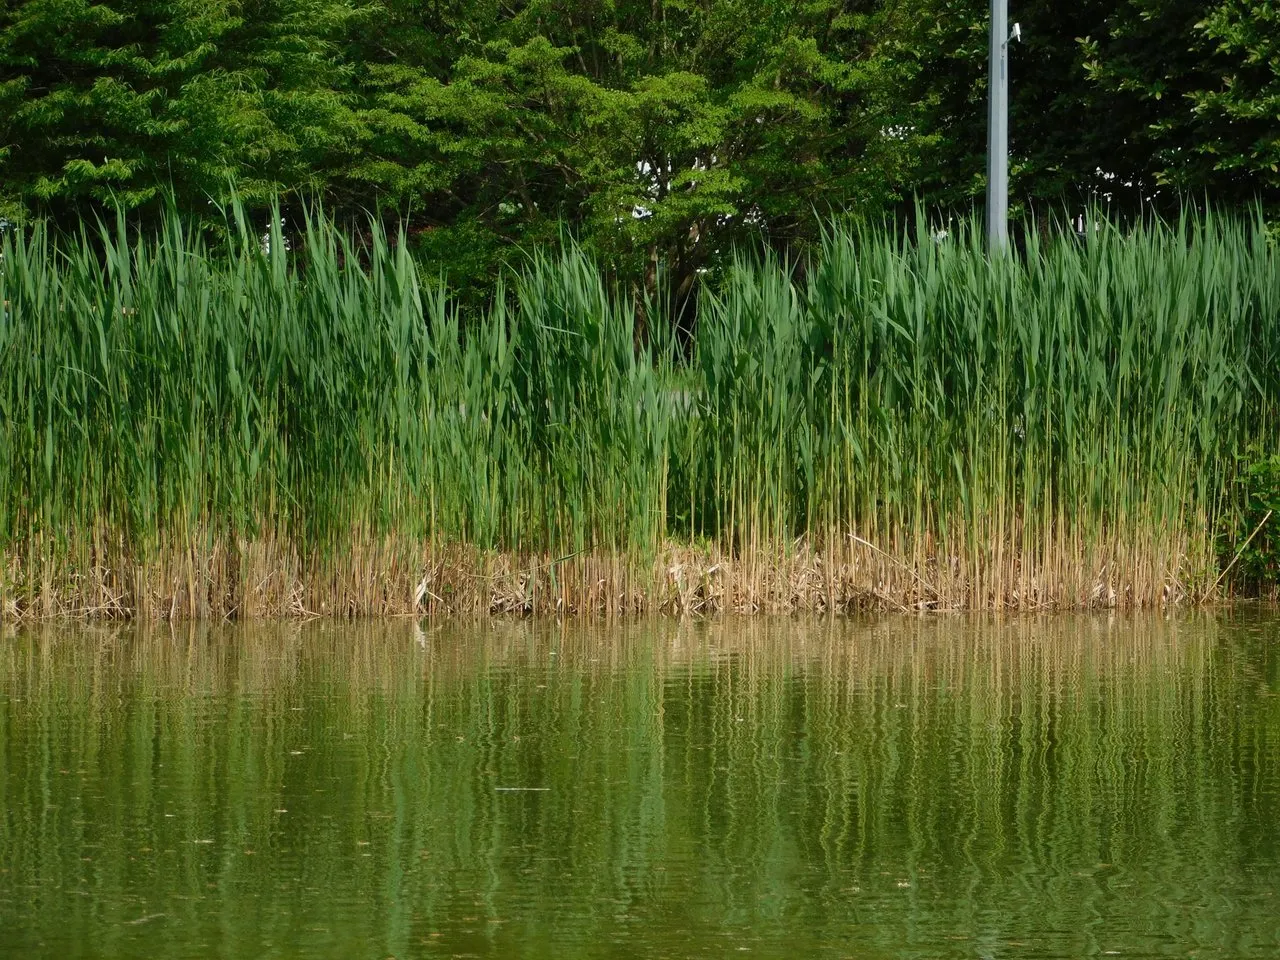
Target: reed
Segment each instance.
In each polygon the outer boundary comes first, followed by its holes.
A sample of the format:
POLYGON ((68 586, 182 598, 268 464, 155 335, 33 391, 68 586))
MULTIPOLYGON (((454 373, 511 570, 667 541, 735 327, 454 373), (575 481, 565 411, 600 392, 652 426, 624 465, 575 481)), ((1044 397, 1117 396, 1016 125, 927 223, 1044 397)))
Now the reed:
POLYGON ((120 221, 58 236, 40 224, 4 235, 0 254, 0 616, 206 617, 508 611, 617 614, 650 610, 834 610, 851 606, 1014 608, 1150 605, 1208 597, 1223 563, 1222 532, 1237 514, 1236 455, 1251 444, 1275 447, 1280 373, 1280 253, 1257 221, 1204 214, 1123 229, 1099 220, 1086 236, 1032 233, 1019 255, 987 259, 974 224, 962 224, 947 241, 872 225, 834 222, 803 272, 775 259, 741 259, 703 299, 689 356, 637 331, 634 304, 610 289, 589 257, 574 248, 534 255, 496 289, 488 310, 463 318, 443 281, 421 276, 405 244, 376 224, 359 240, 317 215, 292 245, 274 228, 264 244, 235 209, 216 240, 171 216, 159 232, 141 237, 120 221))

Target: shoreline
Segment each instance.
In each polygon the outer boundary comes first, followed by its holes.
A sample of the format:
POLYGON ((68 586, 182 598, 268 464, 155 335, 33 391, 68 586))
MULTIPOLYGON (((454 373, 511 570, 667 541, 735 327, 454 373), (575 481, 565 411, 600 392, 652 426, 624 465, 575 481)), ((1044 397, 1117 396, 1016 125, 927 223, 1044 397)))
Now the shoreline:
POLYGON ((1203 544, 1183 535, 1082 547, 1079 537, 1029 550, 995 543, 981 551, 886 550, 864 538, 849 535, 820 546, 805 541, 733 554, 718 548, 668 542, 648 557, 598 551, 552 556, 387 540, 354 544, 330 558, 304 560, 293 546, 274 539, 215 541, 212 549, 172 548, 157 550, 145 563, 101 546, 82 558, 33 566, 8 553, 0 571, 0 622, 76 621, 347 620, 387 617, 562 617, 617 619, 656 614, 682 616, 886 612, 1130 610, 1200 605, 1223 597, 1226 587, 1191 572, 1204 569, 1203 544))

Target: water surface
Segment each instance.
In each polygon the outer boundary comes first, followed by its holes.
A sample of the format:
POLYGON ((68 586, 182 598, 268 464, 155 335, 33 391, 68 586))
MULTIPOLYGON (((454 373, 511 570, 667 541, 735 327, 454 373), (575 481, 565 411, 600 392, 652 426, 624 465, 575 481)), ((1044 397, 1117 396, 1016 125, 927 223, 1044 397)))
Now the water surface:
POLYGON ((1223 615, 729 622, 702 626, 664 622, 613 629, 503 623, 477 627, 414 625, 99 630, 57 629, 0 635, 0 956, 192 958, 631 957, 1073 958, 1090 956, 1268 958, 1280 956, 1280 618, 1255 612, 1223 615))

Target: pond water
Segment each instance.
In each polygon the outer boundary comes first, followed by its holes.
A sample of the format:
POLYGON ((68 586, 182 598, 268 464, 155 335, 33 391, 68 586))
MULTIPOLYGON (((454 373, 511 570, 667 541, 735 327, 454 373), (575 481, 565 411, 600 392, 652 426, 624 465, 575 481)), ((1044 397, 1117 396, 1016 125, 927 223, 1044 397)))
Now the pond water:
POLYGON ((917 958, 1280 957, 1280 618, 1251 611, 1214 615, 649 623, 610 629, 550 624, 302 626, 128 630, 53 629, 0 634, 0 956, 173 958, 648 957, 917 958))

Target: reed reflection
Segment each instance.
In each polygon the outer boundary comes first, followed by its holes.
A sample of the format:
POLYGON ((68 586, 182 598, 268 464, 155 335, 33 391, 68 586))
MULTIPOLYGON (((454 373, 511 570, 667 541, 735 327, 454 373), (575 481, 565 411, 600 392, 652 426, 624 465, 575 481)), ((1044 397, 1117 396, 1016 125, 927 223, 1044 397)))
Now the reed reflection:
POLYGON ((398 955, 702 956, 745 948, 751 956, 1077 956, 1114 950, 1129 956, 1274 956, 1280 942, 1280 669, 1274 620, 1190 618, 894 619, 816 624, 773 621, 641 625, 614 631, 501 622, 479 628, 421 625, 47 632, 6 636, 0 652, 0 952, 38 956, 398 955))

